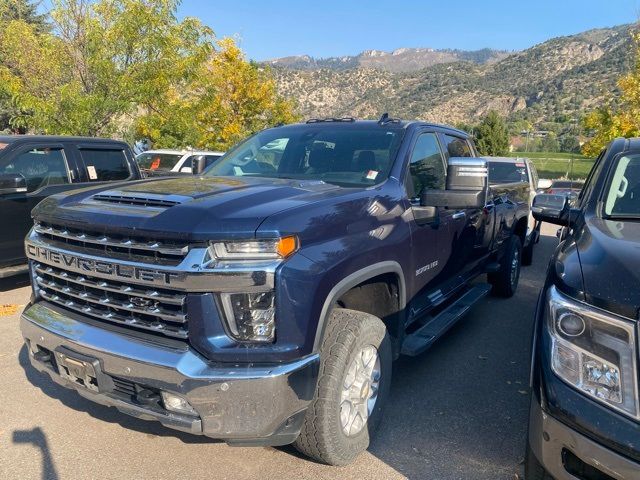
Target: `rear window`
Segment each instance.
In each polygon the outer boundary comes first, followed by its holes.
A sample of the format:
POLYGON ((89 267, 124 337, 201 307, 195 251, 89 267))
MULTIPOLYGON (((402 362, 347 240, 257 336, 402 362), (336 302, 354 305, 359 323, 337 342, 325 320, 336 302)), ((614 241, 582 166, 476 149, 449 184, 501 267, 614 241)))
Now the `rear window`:
POLYGON ((443 135, 447 151, 450 157, 473 157, 473 153, 469 144, 465 139, 458 137, 444 134, 446 135, 443 135))
POLYGON ((148 170, 171 170, 178 162, 182 158, 183 154, 157 153, 148 152, 140 154, 136 158, 136 160, 141 169, 148 170))
POLYGON ((87 175, 90 181, 114 181, 127 179, 131 174, 124 151, 120 150, 98 149, 81 149, 81 155, 86 169, 87 175))
POLYGON ((489 162, 489 182, 493 184, 508 183, 525 182, 529 182, 526 166, 524 162, 520 163, 500 162, 489 162))

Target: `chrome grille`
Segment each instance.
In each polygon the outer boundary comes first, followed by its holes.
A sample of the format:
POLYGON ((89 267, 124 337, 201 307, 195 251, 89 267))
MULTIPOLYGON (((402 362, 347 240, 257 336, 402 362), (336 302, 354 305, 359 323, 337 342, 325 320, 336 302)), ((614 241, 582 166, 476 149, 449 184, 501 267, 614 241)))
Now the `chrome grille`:
POLYGON ((72 273, 58 268, 39 263, 34 263, 34 281, 39 294, 46 300, 64 307, 106 322, 151 332, 178 339, 186 339, 188 335, 188 327, 186 307, 186 295, 168 290, 134 286, 111 280, 107 281, 88 275, 72 273))
POLYGON ((115 255, 148 259, 153 263, 163 260, 173 263, 178 263, 189 253, 189 245, 149 240, 140 237, 107 235, 63 226, 37 222, 34 226, 34 231, 41 236, 59 243, 81 247, 92 253, 115 255))

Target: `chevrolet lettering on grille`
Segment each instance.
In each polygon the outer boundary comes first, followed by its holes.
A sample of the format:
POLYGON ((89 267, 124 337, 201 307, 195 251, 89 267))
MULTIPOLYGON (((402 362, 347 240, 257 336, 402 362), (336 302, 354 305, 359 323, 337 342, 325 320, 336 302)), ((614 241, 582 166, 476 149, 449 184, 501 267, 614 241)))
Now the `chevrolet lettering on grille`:
POLYGON ((179 278, 179 274, 171 272, 128 265, 119 264, 110 262, 86 258, 53 250, 43 247, 27 243, 26 248, 27 257, 33 260, 38 260, 51 265, 58 265, 65 269, 80 272, 94 273, 109 277, 116 279, 134 279, 155 284, 161 283, 167 285, 171 285, 173 279, 179 278))

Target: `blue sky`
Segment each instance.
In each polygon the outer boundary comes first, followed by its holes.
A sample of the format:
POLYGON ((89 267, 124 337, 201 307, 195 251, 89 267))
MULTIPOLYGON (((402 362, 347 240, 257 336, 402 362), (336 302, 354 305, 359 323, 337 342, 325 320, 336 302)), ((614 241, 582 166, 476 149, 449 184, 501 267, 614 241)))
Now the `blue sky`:
POLYGON ((324 0, 318 1, 288 0, 184 0, 179 12, 181 16, 195 16, 214 29, 218 36, 235 36, 250 59, 260 60, 298 54, 308 54, 318 57, 352 55, 368 49, 389 50, 402 47, 452 48, 473 50, 486 47, 509 50, 523 49, 553 37, 575 33, 594 28, 635 22, 640 16, 640 0, 480 0, 448 1, 412 0, 396 1, 364 0, 324 0))

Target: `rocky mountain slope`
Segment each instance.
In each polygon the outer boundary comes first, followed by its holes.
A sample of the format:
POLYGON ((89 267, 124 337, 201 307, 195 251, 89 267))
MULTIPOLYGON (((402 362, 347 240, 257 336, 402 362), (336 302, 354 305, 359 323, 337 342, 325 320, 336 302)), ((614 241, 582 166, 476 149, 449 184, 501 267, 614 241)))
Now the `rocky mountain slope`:
POLYGON ((428 60, 420 60, 420 52, 427 49, 404 49, 398 53, 373 54, 366 52, 356 57, 316 60, 309 57, 292 57, 271 61, 281 93, 296 100, 302 117, 353 116, 361 118, 375 118, 386 111, 394 116, 455 124, 474 121, 492 109, 513 120, 525 119, 535 123, 554 120, 560 117, 577 118, 604 100, 609 93, 617 89, 616 80, 633 65, 633 46, 630 34, 631 25, 599 29, 571 36, 555 38, 520 52, 512 53, 489 51, 468 52, 430 51, 428 66, 416 70, 415 66, 428 60))
POLYGON ((284 57, 265 62, 275 67, 304 70, 314 70, 324 68, 336 70, 343 70, 357 68, 370 68, 393 72, 409 72, 416 71, 439 64, 466 61, 481 64, 496 62, 508 56, 510 52, 487 49, 473 51, 453 50, 449 49, 439 50, 428 48, 402 48, 389 52, 374 50, 369 50, 354 56, 333 57, 317 59, 307 55, 284 57))

